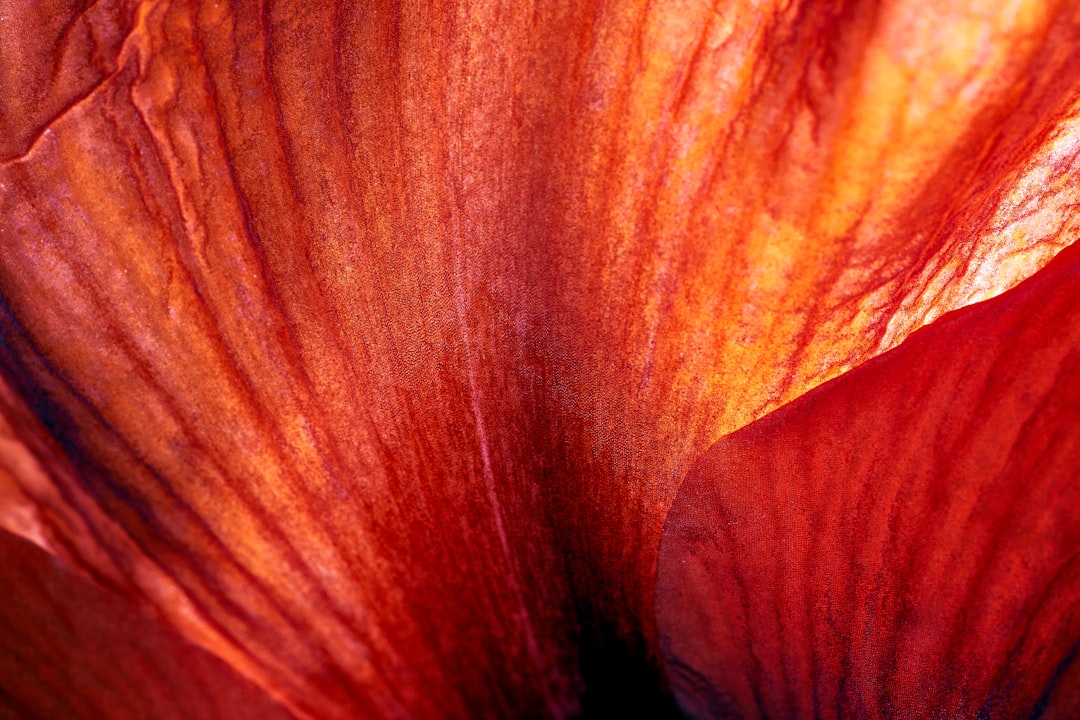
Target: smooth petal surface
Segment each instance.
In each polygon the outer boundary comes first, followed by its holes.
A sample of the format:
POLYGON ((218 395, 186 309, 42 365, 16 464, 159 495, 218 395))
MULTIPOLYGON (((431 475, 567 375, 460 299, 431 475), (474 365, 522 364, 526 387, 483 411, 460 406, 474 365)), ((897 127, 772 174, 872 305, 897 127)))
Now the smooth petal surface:
POLYGON ((113 594, 70 572, 58 560, 26 541, 0 529, 0 587, 4 587, 0 611, 0 718, 15 720, 42 718, 134 720, 150 718, 168 720, 291 720, 292 716, 220 659, 188 643, 166 625, 113 594))
POLYGON ((21 510, 3 516, 95 578, 145 603, 305 716, 555 716, 658 702, 652 603, 656 550, 664 517, 692 460, 717 438, 892 345, 937 313, 998 292, 1039 267, 1072 238, 1080 9, 1070 2, 1020 2, 987 14, 978 3, 676 3, 334 3, 100 2, 4 5, 0 194, 0 332, 6 378, 54 441, 44 474, 10 474, 21 510), (26 525, 35 516, 54 519, 47 530, 26 525))
POLYGON ((1080 289, 1080 246, 1066 250, 1041 273, 1005 295, 953 314, 908 339, 903 345, 718 442, 694 467, 670 513, 661 547, 657 602, 665 658, 680 701, 692 717, 905 717, 1075 717, 1080 710, 1080 289))

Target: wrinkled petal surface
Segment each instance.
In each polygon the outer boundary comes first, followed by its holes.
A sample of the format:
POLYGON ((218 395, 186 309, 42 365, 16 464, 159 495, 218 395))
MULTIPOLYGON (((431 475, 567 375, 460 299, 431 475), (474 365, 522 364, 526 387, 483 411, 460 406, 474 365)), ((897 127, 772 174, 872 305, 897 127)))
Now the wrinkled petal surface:
POLYGON ((672 508, 661 545, 657 594, 658 622, 669 672, 681 702, 693 717, 727 718, 878 717, 1075 717, 1080 710, 1080 289, 1080 247, 1067 249, 1037 276, 1005 295, 948 316, 897 348, 718 442, 695 466, 672 508))
POLYGON ((987 12, 978 2, 758 2, 706 3, 478 2, 250 3, 100 0, 96 2, 5 2, 0 30, 0 333, 5 380, 52 440, 52 453, 12 474, 7 527, 40 540, 88 575, 153 609, 303 715, 317 718, 566 714, 621 704, 642 711, 656 686, 653 580, 662 521, 692 460, 718 438, 896 343, 940 312, 1001 291, 1035 270, 1072 239, 1080 13, 1075 3, 1028 0, 987 12))

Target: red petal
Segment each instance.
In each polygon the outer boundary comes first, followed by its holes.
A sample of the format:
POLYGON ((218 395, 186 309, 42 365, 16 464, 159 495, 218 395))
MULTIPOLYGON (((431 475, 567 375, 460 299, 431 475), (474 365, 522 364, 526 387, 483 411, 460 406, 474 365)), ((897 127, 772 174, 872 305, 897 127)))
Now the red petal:
POLYGON ((1078 83, 1076 8, 1030 0, 989 15, 951 3, 850 4, 770 2, 687 3, 674 12, 649 3, 263 3, 244 12, 220 2, 99 2, 88 5, 17 3, 11 10, 15 42, 3 45, 1 173, 0 331, 12 351, 4 364, 75 468, 52 478, 93 501, 84 521, 55 529, 73 549, 88 525, 108 558, 127 559, 146 576, 116 581, 257 679, 312 716, 563 713, 576 708, 584 676, 589 693, 632 704, 650 683, 626 678, 651 642, 653 561, 663 518, 690 461, 717 437, 899 340, 936 310, 965 302, 972 277, 996 292, 1049 257, 1067 238, 1064 212, 1039 225, 1035 244, 1010 198, 1025 175, 1045 169, 1047 194, 1066 210, 1080 192, 1069 183, 1068 124, 1078 83), (1007 273, 997 249, 1035 260, 1007 273))
POLYGON ((69 572, 59 561, 27 542, 0 529, 0 585, 3 589, 0 617, 0 717, 17 719, 95 720, 154 719, 287 720, 294 717, 218 658, 188 643, 167 626, 126 601, 69 572))
POLYGON ((1001 297, 948 316, 904 344, 719 442, 693 467, 668 518, 661 550, 657 596, 658 615, 668 666, 685 709, 700 717, 1023 717, 1052 707, 1061 717, 1080 712, 1077 651, 1080 646, 1080 296, 1080 247, 1072 247, 1027 283, 1001 297))

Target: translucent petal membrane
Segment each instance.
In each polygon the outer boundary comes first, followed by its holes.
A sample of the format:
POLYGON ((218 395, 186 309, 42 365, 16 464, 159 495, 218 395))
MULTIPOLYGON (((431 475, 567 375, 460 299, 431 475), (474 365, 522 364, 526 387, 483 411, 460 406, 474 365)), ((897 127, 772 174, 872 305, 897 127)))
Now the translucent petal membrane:
POLYGON ((101 582, 140 600, 305 715, 322 718, 565 714, 622 703, 641 712, 657 684, 652 602, 655 556, 664 516, 692 460, 719 437, 897 342, 936 313, 1000 290, 1035 270, 1072 237, 1078 26, 1076 3, 1029 0, 988 12, 979 3, 873 2, 594 3, 266 2, 240 10, 225 2, 6 2, 0 27, 0 328, 5 376, 63 459, 12 444, 10 452, 38 458, 7 482, 19 509, 0 514, 101 582), (35 536, 32 517, 51 519, 35 536))
POLYGON ((1005 295, 948 316, 895 349, 720 441, 695 465, 669 515, 660 552, 657 606, 665 658, 682 706, 694 717, 792 718, 809 717, 1075 717, 1080 710, 1080 345, 1080 248, 1069 248, 1034 278, 1005 295))
POLYGON ((151 717, 166 720, 201 720, 232 718, 239 720, 290 720, 294 717, 221 660, 187 642, 168 626, 125 600, 72 573, 37 546, 0 529, 0 587, 4 587, 0 613, 0 718, 15 720, 41 718, 134 720, 151 717))

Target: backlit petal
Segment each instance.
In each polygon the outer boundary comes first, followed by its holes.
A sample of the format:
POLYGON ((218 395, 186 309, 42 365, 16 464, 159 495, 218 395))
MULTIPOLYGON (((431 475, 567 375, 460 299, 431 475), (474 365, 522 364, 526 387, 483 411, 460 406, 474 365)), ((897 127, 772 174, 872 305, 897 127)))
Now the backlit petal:
MULTIPOLYGON (((625 3, 259 3, 240 9, 215 1, 4 5, 0 191, 0 325, 7 377, 67 457, 52 497, 88 497, 90 507, 51 531, 88 576, 107 576, 101 557, 126 558, 142 575, 112 580, 303 714, 320 717, 566 713, 605 702, 643 708, 641 693, 657 686, 651 588, 662 521, 692 460, 717 438, 885 349, 940 312, 1000 290, 1033 271, 1071 239, 1079 10, 1070 2, 1023 1, 988 13, 977 3, 625 3)), ((39 516, 72 517, 50 506, 39 516)))
POLYGON ((1034 277, 1007 294, 944 318, 888 353, 721 440, 694 467, 669 516, 661 548, 657 603, 665 656, 679 698, 692 717, 796 718, 807 717, 1074 717, 1080 708, 1080 483, 1080 293, 1080 247, 1072 247, 1034 277))

